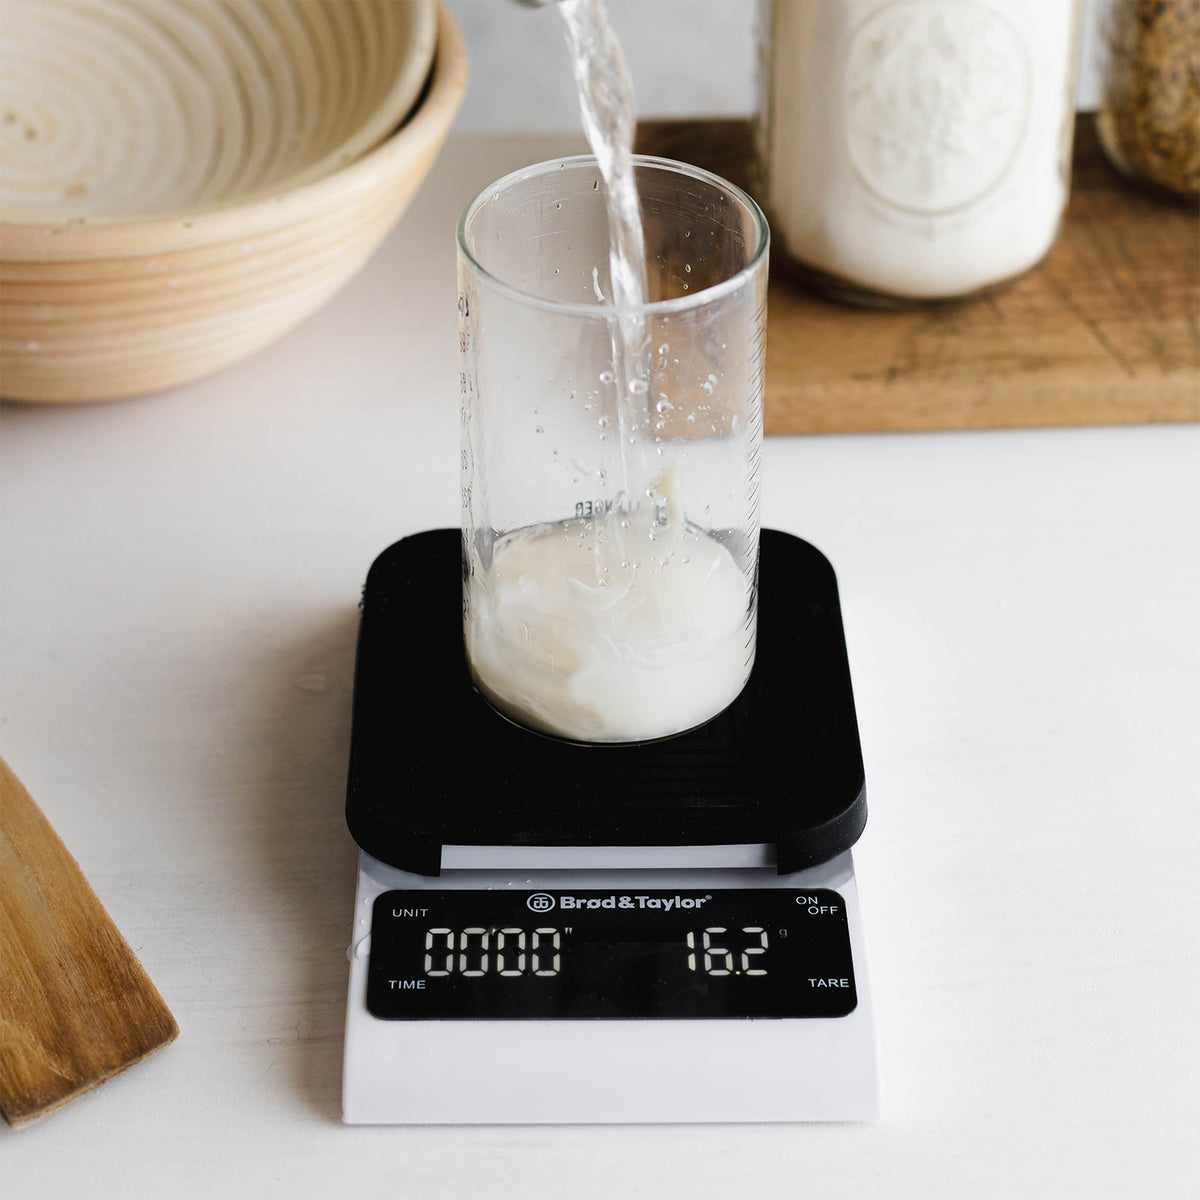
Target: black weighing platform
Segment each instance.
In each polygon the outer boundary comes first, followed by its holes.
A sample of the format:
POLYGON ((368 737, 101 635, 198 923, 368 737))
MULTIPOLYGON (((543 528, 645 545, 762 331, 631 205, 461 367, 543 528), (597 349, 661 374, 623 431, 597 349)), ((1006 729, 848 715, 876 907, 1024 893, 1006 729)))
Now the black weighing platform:
POLYGON ((443 846, 652 846, 768 844, 775 847, 779 874, 791 873, 826 861, 855 844, 866 822, 864 772, 835 575, 827 559, 810 544, 789 534, 764 529, 761 540, 757 659, 747 685, 733 705, 702 727, 674 738, 639 745, 581 746, 527 731, 500 717, 472 687, 463 649, 461 535, 457 529, 436 529, 408 537, 386 549, 372 565, 364 588, 356 667, 347 805, 348 828, 361 849, 390 866, 422 875, 439 875, 443 846))

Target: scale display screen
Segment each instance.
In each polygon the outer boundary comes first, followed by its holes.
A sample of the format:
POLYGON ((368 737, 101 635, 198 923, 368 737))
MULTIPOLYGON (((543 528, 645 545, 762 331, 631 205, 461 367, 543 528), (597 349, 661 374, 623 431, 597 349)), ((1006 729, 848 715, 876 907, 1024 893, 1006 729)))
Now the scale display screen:
POLYGON ((367 992, 367 1011, 381 1019, 675 1019, 840 1017, 852 1012, 857 1003, 846 910, 840 894, 828 889, 763 888, 698 890, 390 891, 378 896, 373 910, 367 992))

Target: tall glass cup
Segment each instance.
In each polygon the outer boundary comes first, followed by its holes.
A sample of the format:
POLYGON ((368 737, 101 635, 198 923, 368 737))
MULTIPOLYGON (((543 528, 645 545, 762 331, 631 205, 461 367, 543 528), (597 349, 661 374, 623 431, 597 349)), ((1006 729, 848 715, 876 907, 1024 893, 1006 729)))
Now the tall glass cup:
POLYGON ((647 301, 635 312, 613 308, 604 184, 591 156, 540 163, 497 181, 469 205, 457 227, 462 403, 462 507, 465 648, 474 684, 497 710, 527 728, 581 743, 630 743, 665 738, 701 725, 734 702, 748 678, 755 652, 768 232, 763 214, 745 193, 712 174, 664 159, 634 158, 646 242, 647 301))

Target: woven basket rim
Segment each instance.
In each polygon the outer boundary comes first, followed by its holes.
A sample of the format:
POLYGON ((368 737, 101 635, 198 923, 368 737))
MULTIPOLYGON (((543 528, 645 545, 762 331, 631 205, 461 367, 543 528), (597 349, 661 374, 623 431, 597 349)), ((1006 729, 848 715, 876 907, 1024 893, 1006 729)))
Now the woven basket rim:
POLYGON ((394 139, 397 133, 404 130, 427 100, 434 74, 443 16, 438 0, 412 0, 404 6, 411 19, 411 48, 386 93, 380 95, 367 120, 326 153, 265 186, 200 203, 167 210, 75 217, 66 213, 49 215, 0 208, 0 224, 6 244, 0 248, 0 257, 9 258, 7 241, 19 231, 31 229, 96 230, 139 227, 144 228, 226 212, 243 210, 261 200, 274 201, 278 196, 288 194, 308 184, 321 183, 339 175, 394 139))
POLYGON ((85 222, 0 220, 0 262, 27 262, 140 257, 247 237, 321 215, 337 202, 378 186, 439 146, 460 105, 467 83, 467 52, 460 32, 445 4, 437 4, 437 50, 425 91, 407 120, 393 134, 357 160, 321 178, 296 185, 285 185, 255 196, 148 217, 101 217, 85 222))

